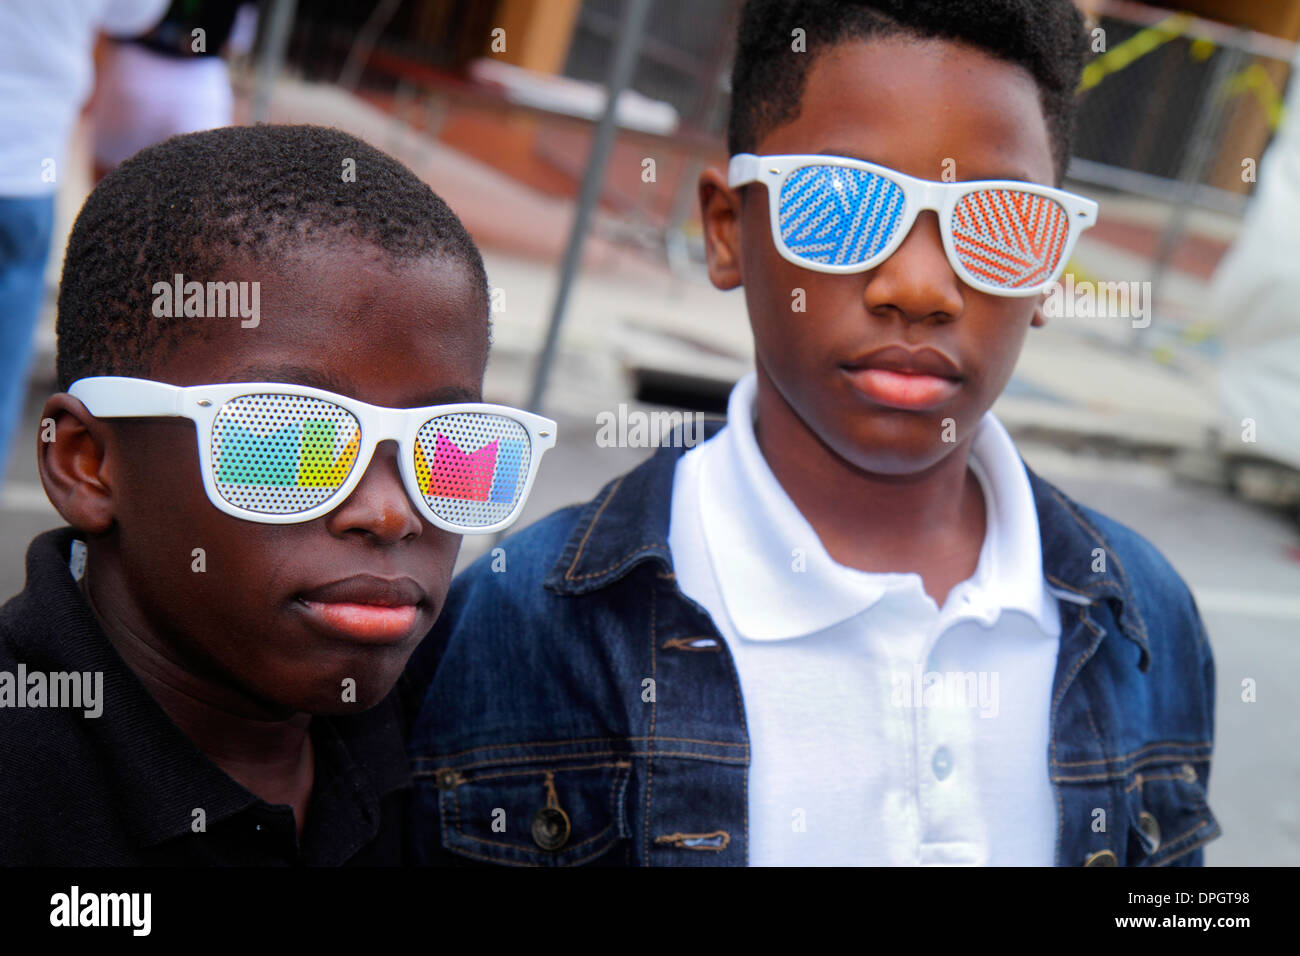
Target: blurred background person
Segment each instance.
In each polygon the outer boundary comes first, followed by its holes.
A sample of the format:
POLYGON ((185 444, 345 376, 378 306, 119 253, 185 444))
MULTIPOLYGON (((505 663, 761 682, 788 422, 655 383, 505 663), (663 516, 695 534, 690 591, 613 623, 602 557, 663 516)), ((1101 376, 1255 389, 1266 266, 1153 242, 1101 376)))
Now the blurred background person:
POLYGON ((97 89, 91 106, 95 181, 139 150, 179 134, 232 125, 233 101, 230 74, 222 53, 237 55, 250 51, 256 30, 257 4, 241 0, 173 0, 160 21, 146 33, 135 37, 110 38, 104 47, 97 89))
POLYGON ((92 50, 97 30, 121 37, 148 30, 166 9, 166 0, 0 0, 0 476, 25 393, 33 333, 42 301, 44 276, 54 222, 54 198, 67 145, 81 106, 90 92, 93 76, 92 50))

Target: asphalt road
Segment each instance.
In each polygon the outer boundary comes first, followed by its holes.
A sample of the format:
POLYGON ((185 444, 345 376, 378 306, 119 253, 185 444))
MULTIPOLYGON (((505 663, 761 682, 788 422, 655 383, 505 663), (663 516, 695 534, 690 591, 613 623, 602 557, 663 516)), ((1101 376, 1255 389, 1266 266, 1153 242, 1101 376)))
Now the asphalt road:
MULTIPOLYGON (((1206 621, 1216 655, 1218 677, 1216 751, 1210 785, 1210 803, 1225 833, 1206 849, 1210 865, 1296 865, 1300 860, 1300 693, 1300 536, 1294 527, 1275 514, 1241 502, 1215 489, 1176 482, 1160 467, 1065 454, 1050 447, 1021 445, 1029 464, 1074 497, 1134 527, 1156 544, 1190 584, 1206 621), (1242 681, 1255 680, 1256 701, 1242 701, 1242 681)), ((646 450, 596 447, 594 421, 561 421, 561 444, 548 455, 521 526, 561 505, 586 500, 611 477, 633 466, 647 454, 646 450)), ((38 407, 33 404, 0 501, 0 597, 22 588, 25 544, 38 532, 61 524, 41 491, 32 458, 38 407)), ((492 542, 468 539, 462 558, 466 561, 492 542)))

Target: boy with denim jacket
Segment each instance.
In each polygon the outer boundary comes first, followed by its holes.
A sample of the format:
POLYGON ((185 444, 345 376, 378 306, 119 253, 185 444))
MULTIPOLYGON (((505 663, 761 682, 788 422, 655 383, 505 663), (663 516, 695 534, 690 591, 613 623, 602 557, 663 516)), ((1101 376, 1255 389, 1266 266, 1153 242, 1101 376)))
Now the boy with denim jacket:
POLYGON ((667 447, 586 504, 557 512, 505 543, 505 572, 491 555, 462 574, 419 657, 437 670, 414 730, 416 858, 521 865, 891 864, 1195 865, 1219 828, 1205 802, 1213 732, 1214 670, 1208 639, 1189 590, 1156 549, 1130 529, 1073 501, 1027 468, 990 408, 1009 380, 1029 327, 1044 325, 1043 299, 1097 205, 1059 188, 1068 159, 1074 95, 1086 46, 1081 18, 1069 1, 751 0, 741 18, 729 127, 730 169, 704 172, 699 191, 711 281, 720 289, 745 289, 757 368, 733 390, 726 426, 693 450, 667 447))

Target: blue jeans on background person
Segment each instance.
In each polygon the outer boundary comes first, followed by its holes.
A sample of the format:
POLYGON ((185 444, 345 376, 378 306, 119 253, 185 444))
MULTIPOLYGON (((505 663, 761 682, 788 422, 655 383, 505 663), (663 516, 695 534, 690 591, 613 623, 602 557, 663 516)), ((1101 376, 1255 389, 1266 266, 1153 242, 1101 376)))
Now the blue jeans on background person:
POLYGON ((43 299, 45 270, 52 236, 54 216, 54 195, 28 197, 0 197, 0 487, 4 481, 5 467, 25 400, 27 379, 35 331, 43 299))

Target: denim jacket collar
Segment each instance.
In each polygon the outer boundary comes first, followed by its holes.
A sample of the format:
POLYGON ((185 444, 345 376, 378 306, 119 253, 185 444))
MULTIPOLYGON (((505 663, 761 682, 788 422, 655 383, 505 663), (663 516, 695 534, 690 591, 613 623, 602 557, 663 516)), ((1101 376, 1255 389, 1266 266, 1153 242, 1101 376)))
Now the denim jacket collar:
MULTIPOLYGON (((561 594, 586 594, 614 584, 642 562, 658 562, 667 573, 673 570, 668 542, 671 495, 677 461, 686 448, 665 444, 646 462, 607 485, 583 510, 559 558, 546 577, 545 586, 561 594)), ((1150 661, 1148 635, 1132 587, 1119 554, 1074 503, 1026 465, 1038 516, 1042 545, 1044 574, 1063 599, 1077 604, 1111 602, 1120 633, 1139 647, 1139 669, 1146 672, 1150 661), (1098 548, 1104 561, 1103 570, 1097 571, 1098 548)), ((705 423, 705 438, 712 437, 725 423, 717 421, 705 423)))
POLYGON ((1093 602, 1104 600, 1114 605, 1115 618, 1121 633, 1138 646, 1140 653, 1138 668, 1145 673, 1150 665, 1149 638, 1140 605, 1118 551, 1081 510, 1079 505, 1026 466, 1039 518, 1042 542, 1044 574, 1052 586, 1093 602), (1104 559, 1103 571, 1094 570, 1099 553, 1104 559))
MULTIPOLYGON (((617 581, 642 562, 656 560, 668 570, 672 567, 668 539, 671 495, 677 459, 688 449, 666 445, 638 467, 607 484, 595 498, 586 504, 558 560, 547 576, 545 586, 559 593, 584 594, 597 590, 617 581)), ((712 437, 725 423, 718 421, 705 422, 705 438, 712 437)))

